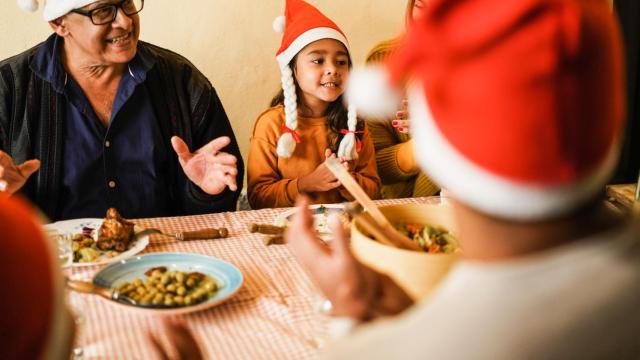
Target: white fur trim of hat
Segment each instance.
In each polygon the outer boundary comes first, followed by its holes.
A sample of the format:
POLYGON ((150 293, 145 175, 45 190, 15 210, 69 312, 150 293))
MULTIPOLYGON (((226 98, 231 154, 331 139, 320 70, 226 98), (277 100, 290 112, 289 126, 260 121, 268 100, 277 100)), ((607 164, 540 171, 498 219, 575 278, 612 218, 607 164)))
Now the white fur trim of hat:
POLYGON ((413 118, 422 120, 412 122, 416 158, 421 167, 434 181, 447 187, 454 197, 483 212, 503 218, 524 221, 548 219, 565 214, 592 199, 604 186, 617 165, 620 146, 619 140, 615 141, 601 163, 589 174, 569 184, 555 185, 517 182, 495 174, 469 160, 455 148, 441 132, 435 123, 421 86, 414 86, 409 91, 409 107, 413 118))
MULTIPOLYGON (((43 17, 45 21, 51 21, 69 13, 71 10, 80 8, 95 2, 97 0, 39 0, 44 3, 43 17)), ((30 12, 35 12, 38 8, 38 0, 17 0, 18 5, 24 10, 30 12)))

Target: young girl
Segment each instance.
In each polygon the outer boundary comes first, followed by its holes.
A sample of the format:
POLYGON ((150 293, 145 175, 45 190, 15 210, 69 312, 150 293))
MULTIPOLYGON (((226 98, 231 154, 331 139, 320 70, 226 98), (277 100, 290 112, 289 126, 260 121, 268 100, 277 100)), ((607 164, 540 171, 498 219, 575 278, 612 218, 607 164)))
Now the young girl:
MULTIPOLYGON (((252 208, 285 207, 293 206, 297 195, 301 193, 308 194, 313 203, 335 203, 353 199, 323 163, 329 157, 338 157, 372 199, 378 197, 380 182, 377 173, 373 145, 365 129, 364 123, 356 118, 355 109, 345 109, 342 98, 351 66, 347 40, 339 27, 315 8, 302 0, 288 0, 286 7, 286 25, 281 47, 276 57, 282 73, 282 90, 272 101, 270 108, 260 115, 255 124, 251 140, 248 165, 248 198, 252 208)), ((282 16, 273 23, 280 31, 284 22, 282 16)))

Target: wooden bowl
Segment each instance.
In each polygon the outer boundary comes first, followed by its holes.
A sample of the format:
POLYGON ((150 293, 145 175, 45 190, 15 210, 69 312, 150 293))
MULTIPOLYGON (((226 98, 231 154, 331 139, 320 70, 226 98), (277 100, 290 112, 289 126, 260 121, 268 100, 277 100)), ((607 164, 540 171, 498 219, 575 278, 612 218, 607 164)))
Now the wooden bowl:
MULTIPOLYGON (((458 258, 460 253, 446 254, 435 254, 401 249, 380 243, 365 234, 356 219, 351 227, 351 249, 358 260, 370 267, 389 276, 410 295, 413 299, 418 300, 429 294, 458 258)), ((441 226, 455 234, 456 230, 452 208, 448 206, 425 204, 404 204, 379 207, 381 211, 393 225, 405 223, 426 224, 441 226)))

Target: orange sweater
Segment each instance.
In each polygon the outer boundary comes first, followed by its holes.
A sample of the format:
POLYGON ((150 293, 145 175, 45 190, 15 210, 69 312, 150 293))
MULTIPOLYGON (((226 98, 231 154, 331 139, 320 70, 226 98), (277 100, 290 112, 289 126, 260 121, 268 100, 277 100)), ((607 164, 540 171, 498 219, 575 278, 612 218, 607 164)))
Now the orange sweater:
MULTIPOLYGON (((247 166, 248 186, 248 200, 253 209, 293 206, 298 194, 297 178, 310 174, 325 160, 324 152, 328 147, 326 117, 314 118, 306 118, 299 115, 297 132, 302 141, 298 143, 292 157, 288 159, 278 158, 276 151, 277 141, 281 133, 281 127, 285 120, 283 105, 279 105, 271 108, 262 113, 255 123, 251 139, 247 166)), ((369 196, 375 199, 379 197, 380 181, 377 172, 373 143, 366 133, 362 142, 362 149, 357 160, 351 164, 351 173, 369 196)), ((343 186, 329 191, 309 194, 312 203, 334 203, 354 200, 343 186)))

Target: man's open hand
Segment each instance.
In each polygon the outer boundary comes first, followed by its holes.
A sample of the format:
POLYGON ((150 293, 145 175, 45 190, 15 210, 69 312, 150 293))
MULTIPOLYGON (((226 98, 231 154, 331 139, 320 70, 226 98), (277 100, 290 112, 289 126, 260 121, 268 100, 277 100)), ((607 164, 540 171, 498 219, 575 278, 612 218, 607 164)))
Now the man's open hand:
POLYGON ((237 158, 229 153, 219 151, 231 143, 229 137, 220 137, 213 140, 193 153, 191 153, 187 145, 181 138, 174 136, 171 140, 172 145, 177 155, 184 172, 191 181, 198 186, 205 192, 211 195, 215 195, 220 193, 228 186, 230 190, 237 191, 236 177, 238 173, 237 166, 237 158))

